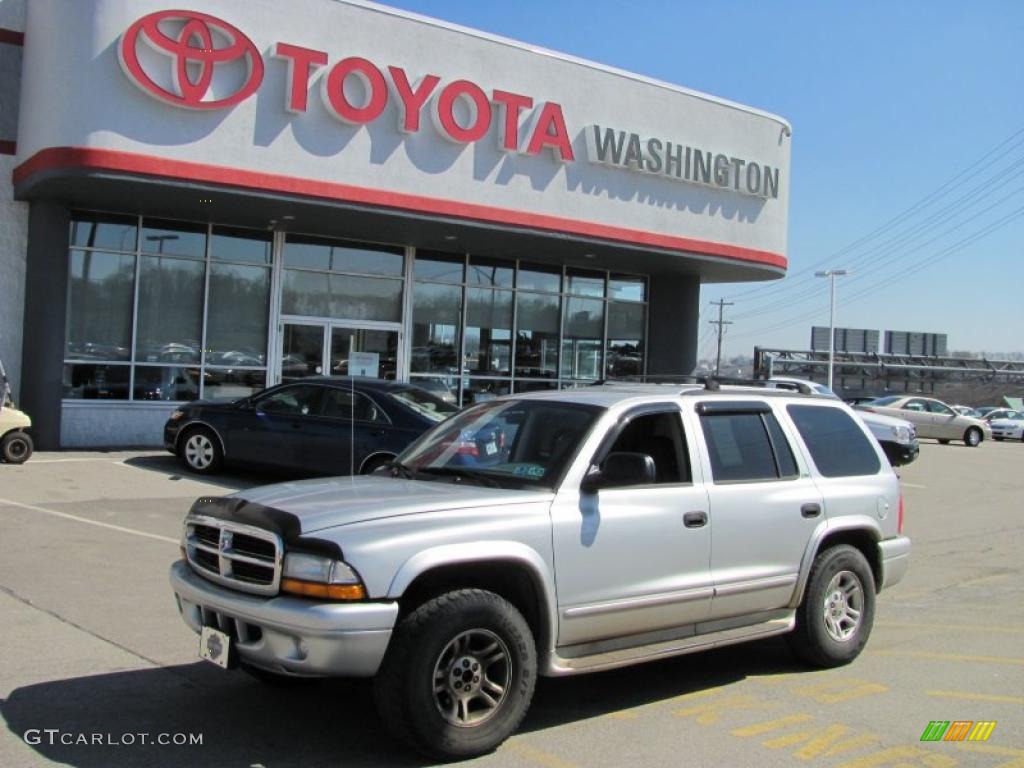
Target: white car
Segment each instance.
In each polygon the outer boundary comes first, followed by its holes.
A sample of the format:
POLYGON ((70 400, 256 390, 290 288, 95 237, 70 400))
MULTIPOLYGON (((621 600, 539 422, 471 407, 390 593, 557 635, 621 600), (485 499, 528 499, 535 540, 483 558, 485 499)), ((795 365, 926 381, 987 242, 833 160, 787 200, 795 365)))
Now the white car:
MULTIPOLYGON (((919 454, 919 444, 914 424, 904 419, 853 409, 857 416, 869 429, 884 451, 892 466, 897 467, 913 462, 919 454)), ((773 377, 768 381, 797 389, 806 394, 814 394, 835 399, 841 399, 826 385, 793 377, 773 377)))
POLYGON ((992 438, 997 441, 1017 439, 1024 441, 1024 413, 1017 411, 1010 411, 1009 413, 1001 417, 996 418, 989 421, 989 425, 992 433, 992 438))

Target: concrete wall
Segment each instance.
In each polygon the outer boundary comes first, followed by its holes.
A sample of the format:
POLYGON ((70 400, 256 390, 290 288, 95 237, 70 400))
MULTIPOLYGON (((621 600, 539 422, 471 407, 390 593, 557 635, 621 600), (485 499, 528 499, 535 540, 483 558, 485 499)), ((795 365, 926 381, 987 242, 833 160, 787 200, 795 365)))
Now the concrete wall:
POLYGON ((23 47, 12 42, 13 34, 23 32, 25 28, 25 0, 0 0, 0 357, 5 367, 17 401, 20 397, 21 368, 28 213, 28 204, 13 201, 12 172, 15 166, 15 157, 11 154, 5 154, 16 139, 23 47))
POLYGON ((60 439, 61 447, 68 448, 162 447, 163 427, 176 406, 156 403, 98 403, 66 402, 61 405, 60 439))

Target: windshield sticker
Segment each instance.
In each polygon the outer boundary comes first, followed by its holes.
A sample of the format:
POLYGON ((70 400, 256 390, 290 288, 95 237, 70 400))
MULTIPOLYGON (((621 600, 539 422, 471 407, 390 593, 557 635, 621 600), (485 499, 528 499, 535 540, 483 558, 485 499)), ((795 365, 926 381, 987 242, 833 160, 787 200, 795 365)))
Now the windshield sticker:
POLYGON ((513 474, 517 476, 523 476, 535 478, 543 478, 546 473, 546 469, 542 466, 533 464, 520 464, 513 467, 513 474))

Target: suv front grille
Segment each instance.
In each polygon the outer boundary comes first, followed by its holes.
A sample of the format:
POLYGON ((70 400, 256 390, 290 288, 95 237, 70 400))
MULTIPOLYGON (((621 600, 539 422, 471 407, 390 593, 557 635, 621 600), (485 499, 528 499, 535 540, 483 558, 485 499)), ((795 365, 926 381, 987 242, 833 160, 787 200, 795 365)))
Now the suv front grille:
POLYGON ((204 516, 189 516, 185 522, 184 541, 188 562, 201 575, 219 584, 242 591, 265 595, 275 594, 279 591, 283 553, 282 541, 275 532, 204 516))

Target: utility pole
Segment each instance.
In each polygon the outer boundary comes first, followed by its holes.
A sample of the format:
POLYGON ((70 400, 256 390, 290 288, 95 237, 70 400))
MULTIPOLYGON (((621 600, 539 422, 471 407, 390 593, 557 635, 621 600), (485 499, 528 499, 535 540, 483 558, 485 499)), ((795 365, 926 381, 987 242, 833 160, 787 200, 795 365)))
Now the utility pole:
POLYGON ((723 326, 732 324, 732 321, 723 321, 724 306, 733 306, 734 302, 725 302, 723 299, 716 302, 710 302, 710 304, 718 306, 718 320, 713 320, 709 323, 717 326, 717 350, 715 370, 715 376, 719 376, 723 333, 723 326))

